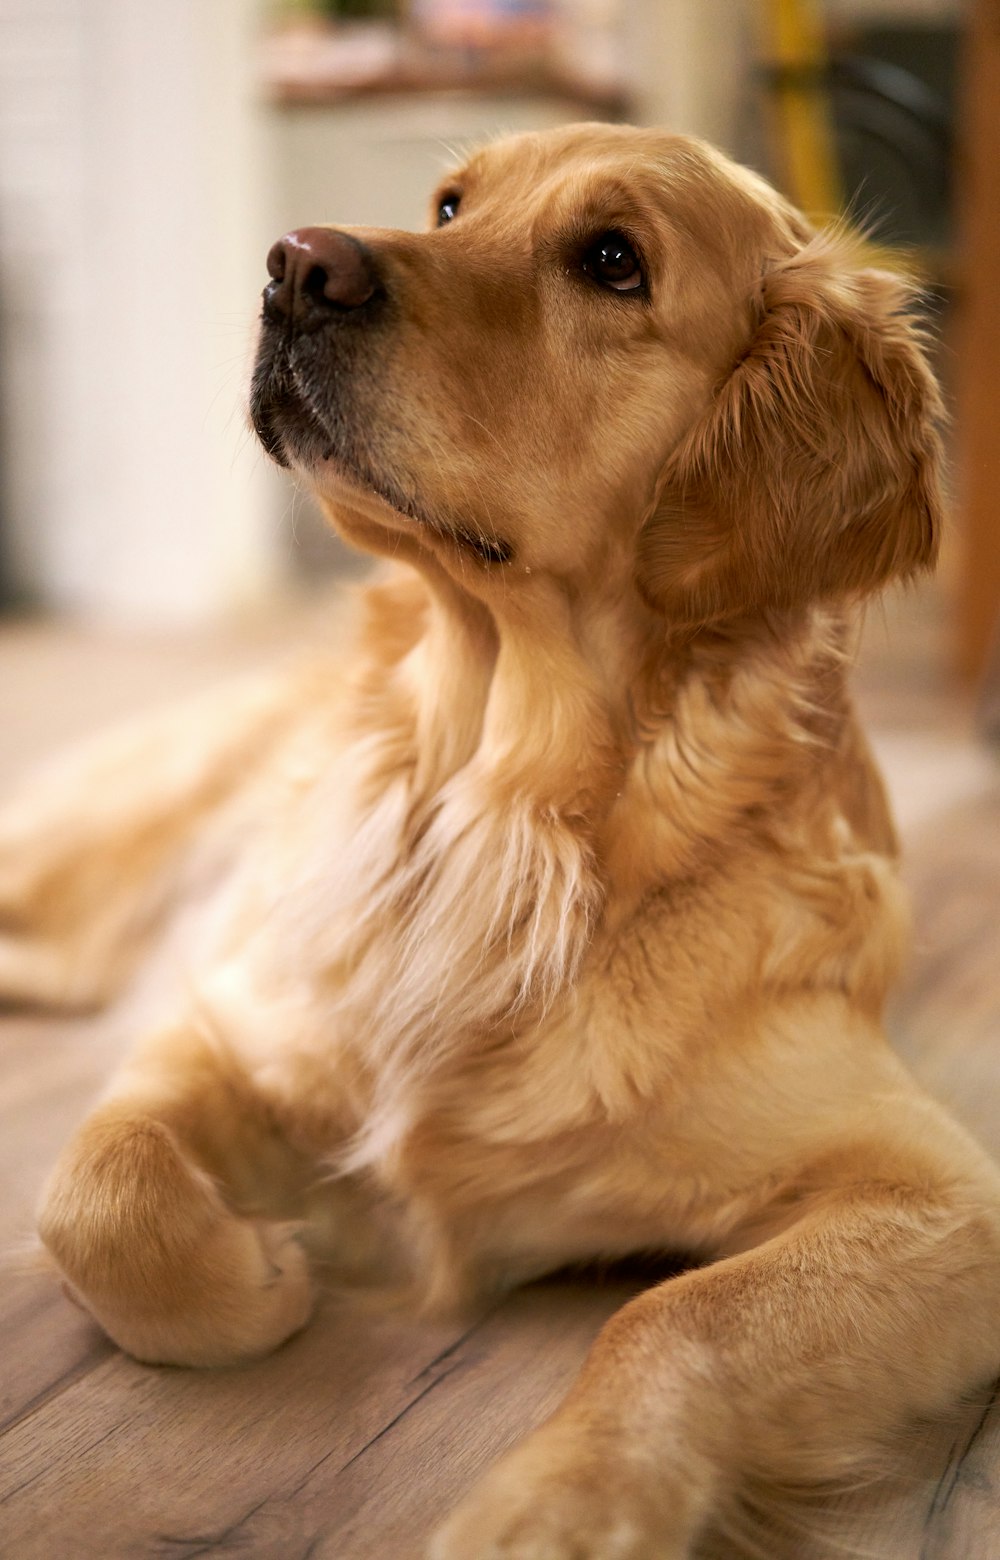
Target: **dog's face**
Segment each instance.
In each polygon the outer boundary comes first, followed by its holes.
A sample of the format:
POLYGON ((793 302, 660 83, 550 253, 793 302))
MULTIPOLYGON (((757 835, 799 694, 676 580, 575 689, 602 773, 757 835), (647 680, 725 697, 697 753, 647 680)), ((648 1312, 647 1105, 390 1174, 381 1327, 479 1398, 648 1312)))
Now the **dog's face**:
POLYGON ((671 617, 704 621, 823 594, 867 589, 931 560, 937 521, 935 394, 897 281, 853 266, 844 241, 821 240, 765 183, 698 143, 665 133, 592 125, 502 141, 480 152, 445 181, 433 199, 430 232, 312 228, 288 235, 273 249, 251 405, 255 427, 272 455, 302 471, 341 530, 373 550, 430 555, 475 594, 509 593, 519 578, 544 572, 580 589, 622 591, 626 579, 671 617))

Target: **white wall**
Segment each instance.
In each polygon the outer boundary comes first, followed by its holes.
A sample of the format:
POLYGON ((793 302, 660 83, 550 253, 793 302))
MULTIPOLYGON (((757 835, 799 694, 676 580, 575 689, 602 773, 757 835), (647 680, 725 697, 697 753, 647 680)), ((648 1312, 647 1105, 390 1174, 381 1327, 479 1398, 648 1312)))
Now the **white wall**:
POLYGON ((11 348, 4 372, 4 500, 15 584, 60 606, 109 617, 199 618, 253 598, 269 587, 282 566, 282 549, 267 520, 273 506, 272 480, 242 423, 240 409, 247 351, 269 233, 265 201, 267 144, 252 71, 258 7, 247 0, 0 0, 0 94, 4 150, 0 155, 0 331, 11 348))
POLYGON ((632 0, 626 9, 626 53, 637 119, 679 132, 701 136, 733 152, 737 146, 739 120, 744 108, 748 62, 754 45, 753 14, 763 0, 632 0))
POLYGON ((67 317, 69 264, 55 259, 63 235, 79 231, 79 160, 72 128, 79 114, 82 41, 80 0, 0 0, 0 435, 0 503, 7 528, 4 568, 23 587, 43 575, 50 526, 55 507, 55 480, 49 440, 58 421, 59 378, 51 372, 54 344, 67 317))

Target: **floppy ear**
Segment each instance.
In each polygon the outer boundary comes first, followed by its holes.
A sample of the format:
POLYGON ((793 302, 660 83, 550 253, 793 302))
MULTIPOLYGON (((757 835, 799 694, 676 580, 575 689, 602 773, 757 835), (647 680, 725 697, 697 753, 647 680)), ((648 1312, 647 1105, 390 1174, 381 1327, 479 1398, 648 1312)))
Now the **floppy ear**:
POLYGON ((942 511, 939 391, 924 356, 920 326, 909 311, 913 289, 891 273, 855 267, 856 246, 843 236, 820 236, 788 258, 774 262, 764 276, 754 310, 756 327, 750 346, 718 391, 708 412, 673 453, 663 474, 659 500, 639 539, 639 582, 651 603, 678 619, 701 622, 820 597, 863 594, 934 563, 942 511))

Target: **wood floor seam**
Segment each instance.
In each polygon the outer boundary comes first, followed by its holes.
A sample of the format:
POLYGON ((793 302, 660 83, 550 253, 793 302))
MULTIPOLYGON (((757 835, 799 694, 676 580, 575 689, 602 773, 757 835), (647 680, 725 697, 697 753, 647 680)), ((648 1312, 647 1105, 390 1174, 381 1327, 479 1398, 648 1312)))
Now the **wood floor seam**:
POLYGON ((412 1409, 466 1363, 457 1359, 450 1367, 437 1375, 399 1411, 396 1415, 361 1447, 339 1470, 341 1474, 358 1461, 377 1443, 405 1418, 412 1409))
POLYGON ((935 1542, 936 1536, 933 1530, 948 1510, 962 1476, 963 1467, 985 1427, 992 1412, 1000 1400, 1000 1381, 994 1384, 992 1393, 981 1414, 967 1435, 956 1439, 927 1511, 924 1523, 926 1538, 921 1547, 919 1560, 935 1560, 933 1550, 927 1546, 935 1542), (957 1448, 961 1445, 962 1450, 956 1454, 957 1448))

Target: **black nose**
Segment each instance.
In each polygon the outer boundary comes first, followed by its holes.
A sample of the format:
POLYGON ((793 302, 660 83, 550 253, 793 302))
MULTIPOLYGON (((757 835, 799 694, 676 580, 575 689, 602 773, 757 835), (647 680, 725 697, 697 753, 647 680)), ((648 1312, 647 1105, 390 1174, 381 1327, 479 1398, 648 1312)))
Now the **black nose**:
POLYGON ((349 234, 330 228, 313 227, 295 230, 286 234, 272 246, 267 257, 267 269, 273 280, 264 291, 265 315, 293 320, 301 328, 317 328, 335 315, 359 309, 371 299, 379 288, 379 280, 373 257, 361 242, 349 234))

